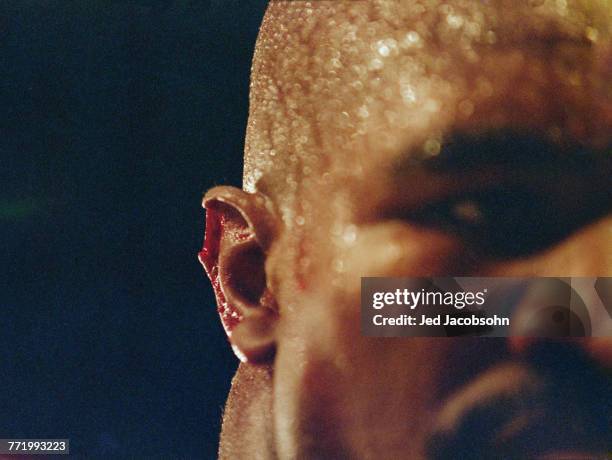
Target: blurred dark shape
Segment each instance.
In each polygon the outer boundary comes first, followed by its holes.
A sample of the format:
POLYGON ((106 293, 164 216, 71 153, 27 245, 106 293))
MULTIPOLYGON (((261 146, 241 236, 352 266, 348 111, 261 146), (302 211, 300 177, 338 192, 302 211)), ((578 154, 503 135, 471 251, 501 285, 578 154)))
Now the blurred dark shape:
POLYGON ((515 334, 536 337, 590 337, 592 333, 591 320, 588 310, 582 298, 571 286, 571 281, 567 278, 542 278, 530 286, 516 308, 512 327, 515 334))
POLYGON ((612 316, 612 278, 609 277, 605 278, 597 278, 594 287, 599 296, 601 301, 611 318, 612 316))

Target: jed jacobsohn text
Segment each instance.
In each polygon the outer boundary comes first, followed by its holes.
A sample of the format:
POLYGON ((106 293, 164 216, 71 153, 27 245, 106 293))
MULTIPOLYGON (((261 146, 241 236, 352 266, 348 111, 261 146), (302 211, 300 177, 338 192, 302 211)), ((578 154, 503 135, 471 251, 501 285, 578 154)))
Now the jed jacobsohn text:
POLYGON ((387 317, 380 315, 374 315, 372 320, 374 325, 379 326, 471 326, 509 326, 510 322, 509 318, 496 315, 489 318, 483 318, 473 315, 466 317, 456 317, 449 314, 443 315, 439 314, 432 317, 426 315, 422 315, 418 318, 412 315, 405 314, 394 317, 387 317))
POLYGON ((400 337, 486 336, 495 337, 521 336, 540 337, 612 337, 612 278, 488 278, 466 277, 434 278, 365 278, 361 278, 361 330, 363 335, 373 337, 400 337))

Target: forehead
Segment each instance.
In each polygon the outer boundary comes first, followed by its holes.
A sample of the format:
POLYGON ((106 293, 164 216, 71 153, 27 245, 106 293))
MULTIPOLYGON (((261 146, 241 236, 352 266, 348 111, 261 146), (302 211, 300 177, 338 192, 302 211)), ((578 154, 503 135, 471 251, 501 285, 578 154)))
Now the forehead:
POLYGON ((295 192, 310 177, 358 175, 418 146, 435 154, 445 135, 454 130, 482 130, 506 126, 535 129, 555 138, 566 137, 602 144, 607 143, 612 115, 610 103, 610 70, 604 57, 610 13, 608 2, 552 1, 423 2, 392 0, 384 1, 271 1, 260 34, 253 64, 250 113, 245 154, 245 189, 275 188, 277 193, 295 192))

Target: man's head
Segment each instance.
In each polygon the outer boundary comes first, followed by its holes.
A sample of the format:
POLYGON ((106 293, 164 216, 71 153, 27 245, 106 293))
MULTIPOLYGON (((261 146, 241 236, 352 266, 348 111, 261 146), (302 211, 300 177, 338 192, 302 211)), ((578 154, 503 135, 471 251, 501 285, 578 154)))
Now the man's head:
MULTIPOLYGON (((550 423, 548 413, 499 421, 497 413, 509 404, 524 404, 540 385, 558 385, 560 362, 586 379, 586 389, 598 395, 609 388, 601 370, 609 364, 610 342, 593 340, 576 345, 496 340, 436 338, 368 338, 360 335, 360 278, 366 276, 612 276, 612 220, 609 216, 612 131, 612 5, 607 1, 439 1, 272 1, 264 18, 254 57, 245 158, 244 191, 220 186, 206 194, 207 237, 201 258, 213 282, 223 323, 241 363, 226 410, 221 455, 235 459, 261 451, 284 458, 423 458, 426 454, 446 458, 459 442, 472 457, 494 445, 510 455, 550 452, 552 448, 586 452, 607 447, 609 429, 578 388, 573 404, 560 405, 557 417, 567 425, 570 407, 577 410, 575 433, 550 423), (444 423, 469 434, 478 428, 485 432, 474 444, 434 436, 444 423), (495 426, 489 429, 475 414, 479 410, 495 426), (448 404, 463 408, 450 417, 448 404), (476 392, 488 405, 469 397, 476 392)), ((565 386, 579 381, 566 376, 565 386)))

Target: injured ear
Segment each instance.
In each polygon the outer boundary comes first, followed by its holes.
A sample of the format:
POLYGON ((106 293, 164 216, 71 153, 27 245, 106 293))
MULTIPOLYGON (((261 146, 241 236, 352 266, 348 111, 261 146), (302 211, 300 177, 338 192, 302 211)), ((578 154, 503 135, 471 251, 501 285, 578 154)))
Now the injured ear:
POLYGON ((198 256, 212 284, 217 302, 217 308, 223 325, 235 353, 241 361, 253 363, 268 363, 274 355, 275 347, 275 337, 274 332, 278 314, 274 297, 268 288, 265 271, 265 262, 269 245, 274 236, 275 221, 273 212, 262 195, 247 193, 240 189, 232 187, 215 187, 205 194, 203 205, 206 210, 206 225, 204 246, 198 256))

